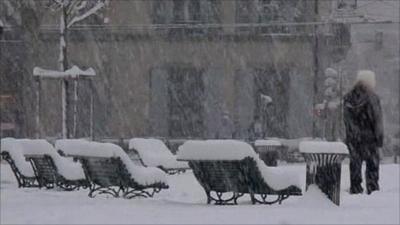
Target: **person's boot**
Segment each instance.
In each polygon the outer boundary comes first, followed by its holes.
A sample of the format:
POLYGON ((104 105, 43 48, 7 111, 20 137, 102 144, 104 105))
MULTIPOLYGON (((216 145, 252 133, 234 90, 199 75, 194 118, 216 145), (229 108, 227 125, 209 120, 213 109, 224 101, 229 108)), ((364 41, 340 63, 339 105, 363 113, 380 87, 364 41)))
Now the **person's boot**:
POLYGON ((350 194, 362 194, 364 190, 363 189, 361 186, 357 186, 355 187, 351 187, 350 190, 350 194))
POLYGON ((379 191, 379 187, 377 184, 376 186, 372 186, 367 188, 367 193, 369 196, 372 192, 376 191, 379 191))

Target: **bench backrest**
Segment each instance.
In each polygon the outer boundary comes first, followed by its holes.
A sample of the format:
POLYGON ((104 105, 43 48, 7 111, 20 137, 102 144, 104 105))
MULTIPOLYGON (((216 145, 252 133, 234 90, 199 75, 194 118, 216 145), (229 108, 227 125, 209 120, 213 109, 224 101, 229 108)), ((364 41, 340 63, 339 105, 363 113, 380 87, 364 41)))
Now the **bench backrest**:
POLYGON ((255 160, 254 159, 250 157, 246 157, 246 158, 242 160, 242 162, 243 166, 241 168, 244 175, 249 188, 253 193, 267 193, 271 194, 275 192, 264 180, 255 160))
POLYGON ((168 148, 164 142, 158 139, 150 138, 134 138, 129 141, 129 150, 136 152, 142 161, 144 165, 148 166, 157 167, 161 166, 168 167, 168 163, 176 160, 175 156, 172 153, 168 148))
POLYGON ((200 183, 205 189, 209 191, 226 192, 231 192, 248 193, 248 187, 246 183, 246 180, 242 171, 242 168, 244 165, 242 161, 238 160, 222 161, 224 160, 215 161, 207 160, 199 161, 189 161, 189 165, 192 169, 195 176, 200 183))
POLYGON ((89 180, 95 184, 105 187, 116 186, 122 186, 129 181, 129 177, 120 158, 116 158, 112 157, 111 158, 101 157, 79 157, 83 167, 86 175, 89 180))
POLYGON ((57 171, 57 168, 54 163, 52 158, 48 155, 44 154, 46 155, 26 155, 25 157, 32 162, 32 165, 36 174, 38 178, 39 182, 44 183, 42 182, 49 183, 54 183, 56 182, 59 175, 57 171))
POLYGON ((130 149, 126 151, 127 154, 131 160, 135 165, 141 166, 145 166, 145 165, 140 156, 138 152, 134 149, 130 149))

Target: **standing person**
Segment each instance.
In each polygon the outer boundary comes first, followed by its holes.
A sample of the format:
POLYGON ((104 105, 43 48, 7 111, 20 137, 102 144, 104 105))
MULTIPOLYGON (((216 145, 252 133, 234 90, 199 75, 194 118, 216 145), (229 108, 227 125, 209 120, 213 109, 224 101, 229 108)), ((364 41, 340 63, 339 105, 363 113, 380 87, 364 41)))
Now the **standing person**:
POLYGON ((351 91, 344 96, 344 121, 346 132, 346 140, 350 153, 350 176, 351 182, 350 193, 355 194, 362 193, 363 189, 361 185, 362 181, 361 168, 362 170, 362 162, 366 160, 366 186, 368 195, 373 192, 379 190, 379 149, 383 144, 383 131, 382 112, 379 98, 374 90, 376 81, 374 72, 366 70, 358 71, 357 79, 355 84, 351 91))
POLYGON ((249 129, 248 127, 249 140, 253 141, 255 140, 264 138, 264 134, 262 122, 259 116, 257 115, 255 115, 252 124, 251 122, 249 129))
POLYGON ((232 139, 233 137, 234 129, 234 125, 232 120, 228 111, 224 111, 222 117, 221 125, 220 130, 218 134, 218 138, 225 139, 232 139))
POLYGON ((331 68, 327 68, 325 71, 326 78, 324 83, 325 87, 324 98, 324 109, 325 113, 324 124, 324 136, 327 141, 336 141, 339 137, 339 118, 340 94, 339 73, 335 70, 331 68))

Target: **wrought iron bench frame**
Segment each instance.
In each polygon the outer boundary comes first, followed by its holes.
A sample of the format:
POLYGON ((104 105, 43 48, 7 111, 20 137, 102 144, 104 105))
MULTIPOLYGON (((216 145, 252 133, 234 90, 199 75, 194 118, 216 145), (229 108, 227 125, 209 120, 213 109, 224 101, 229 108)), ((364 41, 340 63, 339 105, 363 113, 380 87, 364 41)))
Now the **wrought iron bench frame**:
POLYGON ((20 171, 16 165, 14 161, 11 157, 8 151, 2 151, 1 154, 2 158, 9 163, 10 166, 18 183, 18 188, 34 188, 39 187, 39 184, 36 178, 36 176, 31 177, 23 175, 20 171))
POLYGON ((245 194, 250 194, 252 204, 260 203, 261 204, 271 204, 280 203, 292 195, 301 195, 301 189, 294 186, 291 186, 285 189, 277 191, 273 190, 264 180, 258 168, 255 160, 249 156, 244 159, 240 160, 189 160, 189 166, 191 167, 196 178, 203 188, 207 196, 207 205, 214 201, 216 205, 237 204, 237 200, 245 194), (266 198, 271 195, 277 196, 277 199, 271 201, 266 198), (227 193, 231 193, 231 197, 224 197, 227 193), (212 196, 213 191, 217 197, 212 196))
POLYGON ((29 154, 24 156, 31 164, 33 168, 36 178, 39 184, 39 188, 46 187, 44 188, 51 189, 57 187, 61 188, 62 190, 69 191, 77 190, 81 188, 85 189, 89 187, 89 183, 86 179, 72 180, 67 179, 59 173, 57 168, 51 156, 46 154, 41 155, 37 154, 29 154))
POLYGON ((87 179, 90 183, 89 192, 88 196, 92 198, 99 194, 108 194, 114 197, 121 197, 129 199, 136 197, 152 197, 163 189, 170 188, 165 184, 160 182, 147 185, 142 185, 136 182, 131 176, 122 160, 118 157, 73 156, 81 162, 87 179))
POLYGON ((240 161, 224 161, 220 160, 216 161, 210 160, 190 160, 189 163, 190 169, 192 167, 193 173, 200 184, 203 188, 206 194, 207 198, 207 205, 213 202, 217 205, 237 204, 237 200, 245 194, 249 192, 247 184, 245 179, 240 169, 240 161))

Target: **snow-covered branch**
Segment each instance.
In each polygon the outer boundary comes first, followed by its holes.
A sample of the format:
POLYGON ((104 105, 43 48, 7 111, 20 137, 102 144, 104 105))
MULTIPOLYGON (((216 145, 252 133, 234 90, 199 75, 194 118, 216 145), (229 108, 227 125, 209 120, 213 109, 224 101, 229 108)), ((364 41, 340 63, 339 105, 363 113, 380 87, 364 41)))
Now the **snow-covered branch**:
POLYGON ((76 14, 78 11, 82 9, 86 6, 87 2, 86 0, 82 1, 83 0, 72 0, 69 5, 68 10, 67 8, 67 13, 68 15, 72 15, 72 16, 76 14))
POLYGON ((39 67, 35 67, 33 71, 33 75, 37 77, 46 78, 59 78, 57 79, 64 78, 69 78, 88 77, 92 77, 96 75, 96 74, 93 68, 89 68, 85 70, 83 70, 78 67, 74 65, 74 66, 69 69, 65 71, 61 71, 45 69, 39 67))
MULTIPOLYGON (((80 15, 73 16, 69 22, 68 23, 67 28, 71 27, 71 26, 77 22, 81 21, 90 16, 94 14, 105 6, 105 2, 106 1, 102 0, 98 2, 93 6, 89 9, 84 12, 80 15)), ((82 2, 81 4, 77 4, 71 12, 74 13, 78 12, 79 11, 86 6, 86 5, 87 4, 82 2)))

